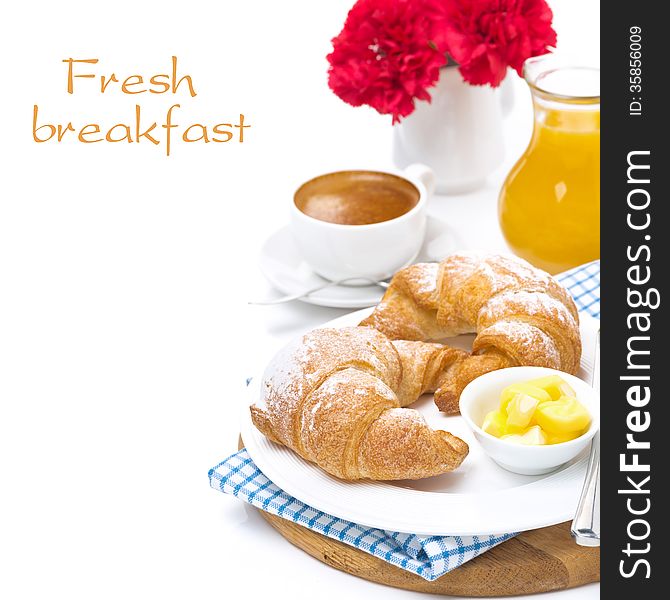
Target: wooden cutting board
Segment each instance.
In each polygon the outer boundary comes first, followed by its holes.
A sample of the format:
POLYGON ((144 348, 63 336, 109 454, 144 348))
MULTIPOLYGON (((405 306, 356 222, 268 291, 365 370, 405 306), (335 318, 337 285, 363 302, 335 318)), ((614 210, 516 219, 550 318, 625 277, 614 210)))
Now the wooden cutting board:
POLYGON ((431 582, 345 544, 329 538, 280 517, 259 511, 265 520, 290 542, 320 561, 337 569, 371 581, 399 588, 436 594, 475 597, 522 595, 571 588, 600 580, 600 553, 598 548, 577 547, 569 533, 570 522, 523 533, 499 545, 451 572, 431 582))
POLYGON ((571 588, 600 580, 600 548, 587 548, 576 545, 569 534, 570 522, 523 533, 501 544, 434 581, 430 582, 346 544, 329 538, 285 519, 259 510, 263 518, 288 541, 320 561, 337 569, 371 581, 403 589, 446 595, 477 597, 522 595, 571 588))

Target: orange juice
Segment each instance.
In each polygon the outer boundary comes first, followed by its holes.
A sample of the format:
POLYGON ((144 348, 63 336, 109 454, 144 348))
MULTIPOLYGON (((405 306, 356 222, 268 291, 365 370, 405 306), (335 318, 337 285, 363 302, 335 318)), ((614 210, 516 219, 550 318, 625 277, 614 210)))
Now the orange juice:
POLYGON ((572 97, 548 92, 531 84, 533 94, 535 117, 534 131, 528 148, 510 172, 501 190, 499 205, 499 219, 505 238, 513 251, 536 266, 552 273, 557 273, 599 257, 600 235, 600 122, 599 97, 572 97))

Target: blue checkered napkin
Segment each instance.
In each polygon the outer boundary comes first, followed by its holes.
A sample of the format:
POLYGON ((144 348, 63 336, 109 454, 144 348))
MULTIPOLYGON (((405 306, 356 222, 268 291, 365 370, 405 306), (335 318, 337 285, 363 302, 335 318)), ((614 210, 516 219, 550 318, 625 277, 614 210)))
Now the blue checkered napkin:
POLYGON ((213 488, 240 498, 255 507, 307 527, 317 532, 350 545, 431 581, 468 561, 494 546, 514 536, 510 534, 464 537, 456 536, 420 536, 365 527, 330 515, 310 507, 286 493, 269 480, 256 466, 244 448, 209 471, 210 484, 213 488))
MULTIPOLYGON (((209 470, 210 485, 215 489, 237 497, 258 508, 309 528, 317 532, 355 547, 399 567, 432 581, 515 535, 511 533, 481 536, 423 536, 387 531, 366 527, 340 519, 310 507, 286 493, 269 480, 256 466, 244 448, 209 470)), ((600 318, 600 277, 599 260, 561 274, 558 279, 572 294, 579 310, 600 318)))
POLYGON ((583 311, 596 318, 600 319, 600 261, 597 260, 565 272, 556 277, 561 283, 565 287, 569 290, 573 297, 579 311, 583 311))

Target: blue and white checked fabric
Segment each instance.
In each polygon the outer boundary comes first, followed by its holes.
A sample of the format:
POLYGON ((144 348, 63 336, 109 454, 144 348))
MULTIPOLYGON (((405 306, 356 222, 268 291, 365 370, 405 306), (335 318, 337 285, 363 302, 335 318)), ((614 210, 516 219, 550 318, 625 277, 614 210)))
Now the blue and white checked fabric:
MULTIPOLYGON (((362 526, 333 516, 313 508, 286 493, 266 477, 256 466, 244 448, 209 470, 210 484, 212 488, 237 497, 257 508, 304 526, 317 532, 350 545, 431 581, 445 574, 502 542, 514 537, 515 533, 507 533, 479 536, 422 536, 388 531, 362 526)), ((599 319, 600 312, 600 277, 599 260, 561 274, 558 278, 573 296, 579 309, 599 319)))
POLYGON ((596 260, 565 272, 555 277, 561 284, 569 290, 573 297, 579 311, 583 311, 596 318, 600 319, 600 261, 596 260))
POLYGON ((431 581, 477 556, 492 547, 514 536, 510 534, 465 537, 455 536, 423 536, 387 531, 363 526, 338 518, 313 508, 291 496, 271 482, 256 466, 244 448, 209 471, 210 484, 213 488, 240 498, 255 507, 307 527, 312 530, 360 549, 401 568, 405 569, 431 581))

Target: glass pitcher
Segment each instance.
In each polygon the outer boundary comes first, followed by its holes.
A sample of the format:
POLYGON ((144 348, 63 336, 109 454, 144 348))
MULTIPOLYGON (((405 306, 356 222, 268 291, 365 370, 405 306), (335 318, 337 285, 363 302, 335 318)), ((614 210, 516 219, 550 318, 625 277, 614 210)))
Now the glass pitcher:
POLYGON ((529 146, 505 179, 499 198, 499 221, 508 245, 515 253, 536 266, 554 274, 598 258, 600 254, 600 110, 599 69, 567 66, 552 54, 528 60, 524 67, 524 77, 530 88, 534 107, 534 128, 529 146))

